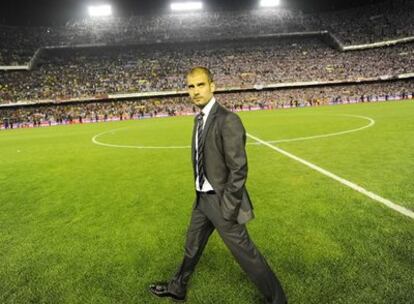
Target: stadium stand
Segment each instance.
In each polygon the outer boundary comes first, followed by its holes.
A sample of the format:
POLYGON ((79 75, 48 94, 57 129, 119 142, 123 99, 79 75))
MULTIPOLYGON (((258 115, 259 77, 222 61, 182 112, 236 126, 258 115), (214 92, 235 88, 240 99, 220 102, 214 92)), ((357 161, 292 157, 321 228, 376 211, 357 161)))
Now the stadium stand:
POLYGON ((37 69, 30 71, 17 71, 0 74, 0 102, 5 103, 23 100, 63 99, 71 97, 83 97, 108 94, 135 92, 146 92, 184 89, 183 84, 183 76, 188 69, 196 63, 210 67, 214 73, 219 87, 233 87, 250 88, 256 85, 312 81, 345 81, 409 73, 414 65, 414 43, 410 43, 387 47, 348 52, 340 52, 328 46, 317 38, 300 37, 259 40, 253 40, 199 44, 185 44, 179 49, 173 44, 155 50, 153 46, 132 48, 90 48, 74 50, 54 50, 44 55, 48 58, 37 69))
POLYGON ((395 99, 413 98, 414 54, 413 0, 386 1, 377 6, 366 6, 332 13, 308 14, 287 9, 257 10, 249 12, 225 12, 189 14, 174 14, 155 17, 141 17, 73 20, 61 27, 22 27, 0 26, 0 70, 3 64, 14 66, 18 69, 0 71, 0 117, 3 127, 45 124, 127 118, 133 118, 193 112, 184 96, 184 73, 195 64, 208 66, 214 73, 222 100, 230 108, 272 108, 395 99), (391 39, 403 39, 398 43, 383 42, 391 39), (347 52, 347 47, 356 48, 347 52))
POLYGON ((331 32, 340 39, 343 44, 348 45, 373 43, 380 41, 384 41, 412 36, 414 36, 414 25, 411 21, 414 17, 414 1, 408 0, 399 0, 369 5, 360 8, 356 8, 335 12, 324 13, 317 17, 322 23, 322 28, 331 32))
MULTIPOLYGON (((129 119, 140 119, 149 117, 183 115, 194 113, 196 110, 186 97, 160 97, 156 98, 124 101, 77 103, 73 103, 58 105, 46 105, 24 106, 9 108, 0 108, 0 128, 9 128, 90 122, 129 119)), ((233 110, 268 109, 342 104, 362 102, 377 102, 390 100, 414 98, 414 82, 410 80, 399 80, 385 83, 381 82, 365 84, 342 85, 274 90, 222 93, 216 96, 226 107, 233 110)))
POLYGON ((202 40, 243 38, 260 35, 289 34, 300 32, 315 32, 327 31, 338 38, 344 45, 368 43, 414 36, 414 26, 411 21, 414 17, 414 0, 396 0, 374 5, 365 6, 341 11, 325 13, 304 13, 300 11, 283 8, 250 11, 246 12, 206 12, 190 14, 169 14, 151 17, 139 16, 126 18, 114 17, 103 19, 86 19, 69 21, 65 26, 47 27, 20 27, 0 26, 0 65, 28 64, 30 56, 34 55, 37 48, 83 45, 106 45, 148 43, 163 42, 168 41, 172 42, 202 40))

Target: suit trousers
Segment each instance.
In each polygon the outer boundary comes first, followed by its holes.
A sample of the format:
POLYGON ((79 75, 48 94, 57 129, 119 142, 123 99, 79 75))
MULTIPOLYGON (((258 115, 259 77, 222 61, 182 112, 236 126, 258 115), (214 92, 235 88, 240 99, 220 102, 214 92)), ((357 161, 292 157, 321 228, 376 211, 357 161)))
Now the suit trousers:
POLYGON ((241 267, 246 273, 266 299, 266 303, 279 304, 283 304, 287 303, 284 292, 280 283, 262 255, 251 240, 246 227, 244 224, 239 224, 235 221, 228 221, 223 218, 221 213, 219 196, 216 194, 210 194, 197 192, 196 205, 193 210, 189 227, 187 232, 184 257, 182 263, 177 272, 169 283, 168 286, 169 291, 177 295, 185 295, 188 282, 199 260, 211 234, 216 229, 226 245, 241 267))

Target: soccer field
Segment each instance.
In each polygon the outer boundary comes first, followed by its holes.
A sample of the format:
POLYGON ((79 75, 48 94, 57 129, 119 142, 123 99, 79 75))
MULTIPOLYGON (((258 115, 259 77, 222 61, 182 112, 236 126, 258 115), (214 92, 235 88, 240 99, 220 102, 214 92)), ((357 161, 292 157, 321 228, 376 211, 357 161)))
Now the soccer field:
MULTIPOLYGON (((194 197, 194 190, 189 148, 193 117, 170 117, 153 119, 27 129, 8 130, 0 133, 0 303, 165 303, 154 298, 146 291, 150 282, 169 279, 182 260, 184 239, 194 197)), ((361 303, 408 304, 414 302, 414 219, 387 206, 249 137, 247 149, 249 164, 248 188, 255 208, 256 219, 248 224, 250 234, 280 279, 292 304, 317 303, 361 303)), ((390 102, 248 112, 239 113, 249 134, 345 180, 409 210, 414 210, 414 101, 390 102)), ((236 263, 215 232, 211 238, 190 283, 187 303, 233 303, 241 304, 262 303, 261 296, 236 263)))

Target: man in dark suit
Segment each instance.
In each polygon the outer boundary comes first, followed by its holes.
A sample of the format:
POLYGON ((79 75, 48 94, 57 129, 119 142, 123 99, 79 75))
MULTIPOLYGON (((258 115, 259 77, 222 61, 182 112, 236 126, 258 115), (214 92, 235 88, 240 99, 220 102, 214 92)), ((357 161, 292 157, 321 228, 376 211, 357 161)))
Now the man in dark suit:
POLYGON ((202 111, 196 116, 192 140, 192 157, 196 195, 186 241, 184 259, 175 276, 168 282, 150 284, 150 292, 159 297, 168 297, 175 301, 185 301, 188 282, 212 232, 216 229, 226 245, 242 268, 265 297, 265 303, 282 304, 287 303, 284 292, 278 280, 264 258, 249 237, 245 224, 254 217, 253 210, 245 185, 247 176, 247 160, 245 148, 246 137, 245 130, 239 117, 216 102, 214 97, 215 85, 210 71, 203 67, 195 67, 187 75, 187 86, 191 101, 202 111))

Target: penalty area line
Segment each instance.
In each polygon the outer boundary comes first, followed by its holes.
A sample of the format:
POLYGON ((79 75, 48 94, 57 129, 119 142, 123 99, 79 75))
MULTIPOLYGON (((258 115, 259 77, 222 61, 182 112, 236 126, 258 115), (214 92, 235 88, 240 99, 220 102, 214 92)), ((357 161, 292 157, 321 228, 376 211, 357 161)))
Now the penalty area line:
POLYGON ((310 168, 315 170, 324 175, 329 177, 354 190, 380 203, 381 203, 387 207, 413 219, 414 219, 414 212, 374 193, 365 189, 362 187, 352 182, 338 176, 324 169, 301 158, 296 156, 257 137, 247 133, 246 135, 252 139, 288 157, 297 161, 310 168))

